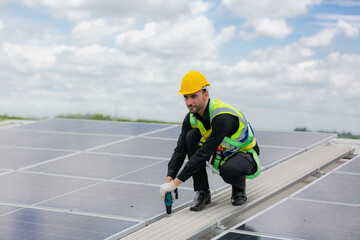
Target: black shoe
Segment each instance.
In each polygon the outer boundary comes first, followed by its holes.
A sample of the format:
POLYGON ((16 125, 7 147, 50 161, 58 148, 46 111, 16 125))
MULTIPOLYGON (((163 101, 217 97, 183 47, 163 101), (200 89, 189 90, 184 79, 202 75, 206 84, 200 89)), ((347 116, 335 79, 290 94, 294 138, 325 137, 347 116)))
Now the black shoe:
POLYGON ((197 192, 194 199, 191 204, 190 209, 190 211, 200 211, 205 208, 205 206, 211 202, 211 195, 209 190, 201 190, 197 192))
POLYGON ((245 191, 245 189, 238 189, 233 187, 232 190, 232 195, 231 199, 232 205, 236 206, 245 204, 247 201, 247 197, 245 191))

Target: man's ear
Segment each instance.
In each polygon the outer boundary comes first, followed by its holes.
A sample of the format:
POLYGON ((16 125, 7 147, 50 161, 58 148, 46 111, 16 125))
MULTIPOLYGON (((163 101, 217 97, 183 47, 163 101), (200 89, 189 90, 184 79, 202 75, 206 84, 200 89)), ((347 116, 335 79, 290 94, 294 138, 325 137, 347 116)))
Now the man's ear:
POLYGON ((206 97, 209 97, 209 92, 206 90, 205 89, 205 93, 204 93, 206 97))

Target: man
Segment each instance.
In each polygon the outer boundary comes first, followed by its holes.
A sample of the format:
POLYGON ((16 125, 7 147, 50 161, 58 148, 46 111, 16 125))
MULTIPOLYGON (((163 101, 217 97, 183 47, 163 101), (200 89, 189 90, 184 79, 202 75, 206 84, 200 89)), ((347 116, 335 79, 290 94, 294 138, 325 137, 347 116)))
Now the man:
POLYGON ((253 178, 260 174, 259 152, 259 148, 255 139, 253 130, 243 114, 230 105, 224 103, 217 99, 210 99, 207 87, 210 85, 206 79, 200 72, 195 71, 191 71, 184 76, 182 81, 181 88, 178 94, 183 96, 189 111, 182 124, 182 130, 175 149, 168 166, 167 178, 164 184, 160 188, 160 195, 163 200, 166 193, 170 191, 174 200, 174 190, 183 182, 192 176, 194 184, 195 197, 190 207, 190 211, 199 211, 205 208, 205 206, 211 202, 211 197, 206 169, 206 162, 210 161, 214 168, 219 170, 220 175, 225 182, 232 185, 232 192, 231 201, 233 205, 241 205, 247 203, 247 197, 245 191, 245 177, 253 178), (179 174, 179 171, 184 161, 187 154, 189 160, 179 174))

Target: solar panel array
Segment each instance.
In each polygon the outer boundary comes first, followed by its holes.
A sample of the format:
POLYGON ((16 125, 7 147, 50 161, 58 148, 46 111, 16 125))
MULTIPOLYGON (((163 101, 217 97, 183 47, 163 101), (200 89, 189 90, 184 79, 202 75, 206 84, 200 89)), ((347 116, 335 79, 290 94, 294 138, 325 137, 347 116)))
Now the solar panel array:
POLYGON ((250 219, 234 227, 231 231, 227 232, 216 238, 221 240, 234 239, 311 239, 315 240, 319 239, 339 239, 356 240, 360 239, 360 210, 359 206, 360 202, 360 156, 350 161, 344 166, 340 167, 311 184, 307 187, 299 191, 283 201, 269 208, 250 219))
MULTIPOLYGON (((0 225, 1 239, 115 239, 145 226, 149 223, 165 216, 165 208, 159 197, 159 187, 165 180, 168 160, 171 156, 181 129, 180 125, 80 120, 58 119, 49 119, 18 127, 0 130, 0 225)), ((265 169, 304 151, 308 148, 334 137, 332 134, 262 131, 257 130, 256 134, 260 145, 262 166, 265 169)), ((180 208, 190 202, 194 196, 191 178, 186 183, 182 184, 179 191, 180 198, 174 202, 174 208, 180 208)), ((209 179, 211 188, 214 192, 227 186, 218 175, 213 175, 209 169, 209 179)))

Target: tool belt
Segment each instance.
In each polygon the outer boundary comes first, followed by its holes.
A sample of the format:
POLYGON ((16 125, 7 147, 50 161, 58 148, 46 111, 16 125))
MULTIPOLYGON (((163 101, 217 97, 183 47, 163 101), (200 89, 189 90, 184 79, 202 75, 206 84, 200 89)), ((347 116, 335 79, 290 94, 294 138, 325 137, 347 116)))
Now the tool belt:
MULTIPOLYGON (((213 171, 214 174, 218 173, 218 172, 223 164, 224 164, 226 160, 233 156, 233 155, 237 153, 237 152, 232 153, 232 154, 225 156, 222 155, 220 151, 217 151, 214 155, 210 163, 212 166, 216 171, 213 171)), ((254 160, 256 164, 257 168, 257 170, 255 174, 246 176, 247 178, 252 179, 253 179, 260 175, 261 169, 260 160, 258 155, 251 145, 251 147, 249 149, 248 146, 253 144, 250 144, 244 148, 247 148, 244 150, 240 149, 238 152, 249 153, 251 153, 254 160)))

